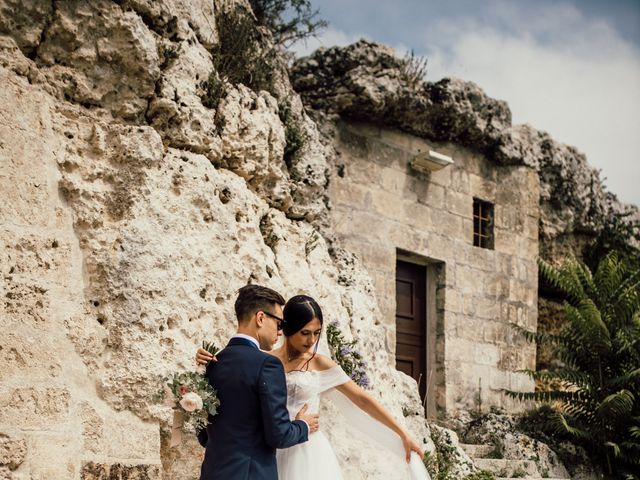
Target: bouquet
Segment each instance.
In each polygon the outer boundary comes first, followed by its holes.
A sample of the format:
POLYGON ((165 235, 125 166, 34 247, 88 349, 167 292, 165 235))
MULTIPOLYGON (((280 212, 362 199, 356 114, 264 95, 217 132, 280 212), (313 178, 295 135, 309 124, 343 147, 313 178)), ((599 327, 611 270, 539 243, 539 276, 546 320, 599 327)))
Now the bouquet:
MULTIPOLYGON (((206 427, 209 415, 216 415, 220 404, 216 391, 209 383, 202 370, 194 372, 179 372, 163 379, 164 386, 157 396, 164 404, 173 408, 174 412, 171 441, 172 447, 181 443, 182 431, 198 432, 206 427)), ((219 351, 213 343, 203 342, 203 348, 215 356, 219 351)))

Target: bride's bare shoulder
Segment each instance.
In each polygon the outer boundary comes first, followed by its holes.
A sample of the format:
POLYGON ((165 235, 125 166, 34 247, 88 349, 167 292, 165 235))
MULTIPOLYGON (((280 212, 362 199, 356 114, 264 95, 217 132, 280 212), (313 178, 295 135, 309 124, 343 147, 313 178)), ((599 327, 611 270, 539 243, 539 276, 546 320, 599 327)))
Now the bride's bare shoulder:
POLYGON ((324 355, 320 354, 316 354, 314 358, 314 370, 321 371, 327 370, 336 366, 337 364, 330 358, 324 355))

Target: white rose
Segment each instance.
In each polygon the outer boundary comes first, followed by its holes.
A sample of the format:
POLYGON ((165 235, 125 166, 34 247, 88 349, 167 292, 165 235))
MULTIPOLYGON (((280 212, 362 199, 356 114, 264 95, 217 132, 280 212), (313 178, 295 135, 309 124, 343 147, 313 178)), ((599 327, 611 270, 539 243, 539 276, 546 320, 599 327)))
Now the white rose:
POLYGON ((187 412, 192 412, 203 408, 203 400, 199 395, 194 392, 187 392, 182 398, 179 403, 183 409, 187 412))

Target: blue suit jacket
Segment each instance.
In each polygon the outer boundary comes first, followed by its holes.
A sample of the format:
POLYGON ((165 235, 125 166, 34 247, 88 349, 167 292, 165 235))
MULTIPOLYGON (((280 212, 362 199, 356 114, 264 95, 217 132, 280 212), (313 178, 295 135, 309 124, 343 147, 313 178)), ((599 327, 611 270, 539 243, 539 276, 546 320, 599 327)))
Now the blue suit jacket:
POLYGON ((201 470, 201 480, 278 480, 275 452, 277 448, 286 448, 308 440, 308 428, 304 421, 290 421, 286 406, 287 398, 286 383, 283 366, 277 358, 261 351, 247 339, 233 338, 224 350, 217 354, 218 362, 212 362, 208 365, 206 374, 210 383, 217 391, 220 402, 219 414, 209 418, 205 456, 201 470))

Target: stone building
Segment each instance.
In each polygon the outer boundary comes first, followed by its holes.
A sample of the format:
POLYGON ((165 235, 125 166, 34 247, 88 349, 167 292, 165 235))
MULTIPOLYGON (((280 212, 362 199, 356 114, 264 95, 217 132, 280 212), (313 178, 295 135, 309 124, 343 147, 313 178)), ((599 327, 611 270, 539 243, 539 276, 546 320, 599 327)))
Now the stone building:
POLYGON ((534 387, 528 375, 516 371, 535 368, 535 345, 525 343, 510 325, 516 324, 529 330, 536 329, 537 309, 538 200, 539 184, 537 173, 527 166, 497 166, 483 155, 455 145, 427 142, 417 137, 386 128, 340 121, 337 126, 336 149, 344 166, 331 184, 332 223, 339 241, 345 248, 357 254, 372 278, 382 315, 378 321, 388 326, 387 346, 398 368, 416 379, 430 416, 450 414, 458 410, 487 411, 491 406, 518 410, 519 404, 509 402, 502 390, 530 391, 534 387), (432 173, 419 170, 419 159, 434 151, 452 158, 454 163, 432 173))

